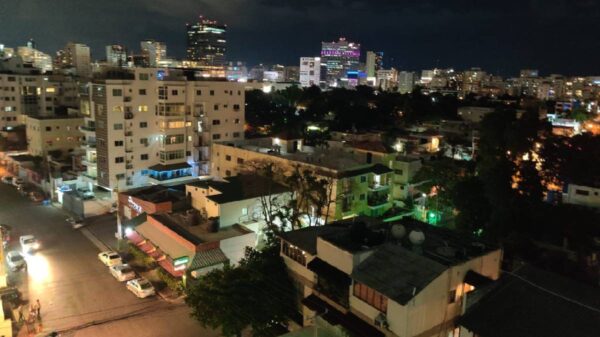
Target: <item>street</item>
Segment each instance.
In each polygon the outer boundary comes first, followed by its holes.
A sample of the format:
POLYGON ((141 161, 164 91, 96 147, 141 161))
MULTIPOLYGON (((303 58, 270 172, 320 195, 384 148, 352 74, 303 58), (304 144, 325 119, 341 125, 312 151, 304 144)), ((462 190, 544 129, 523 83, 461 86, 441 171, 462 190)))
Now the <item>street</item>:
POLYGON ((28 265, 28 270, 9 274, 9 282, 13 282, 24 292, 24 298, 32 303, 39 298, 44 332, 59 331, 65 336, 220 336, 218 332, 204 329, 190 317, 188 308, 183 304, 171 304, 157 297, 138 299, 110 274, 107 268, 98 260, 97 255, 100 250, 79 231, 71 228, 65 220, 68 216, 65 212, 52 206, 38 205, 19 195, 13 186, 0 183, 0 223, 12 226, 11 243, 5 251, 20 250, 18 239, 21 235, 34 234, 41 243, 40 251, 26 258, 28 265))

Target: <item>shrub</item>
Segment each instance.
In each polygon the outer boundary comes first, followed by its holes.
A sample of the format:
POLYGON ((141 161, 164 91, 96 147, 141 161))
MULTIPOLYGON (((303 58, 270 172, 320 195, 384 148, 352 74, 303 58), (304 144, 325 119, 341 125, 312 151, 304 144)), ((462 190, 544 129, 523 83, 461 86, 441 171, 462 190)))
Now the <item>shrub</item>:
POLYGON ((181 280, 173 276, 161 268, 162 269, 158 269, 157 273, 160 280, 164 282, 167 286, 167 287, 178 294, 182 294, 184 289, 183 284, 181 280))
POLYGON ((157 265, 155 261, 135 245, 131 243, 129 245, 129 252, 133 257, 134 263, 144 267, 148 269, 152 269, 156 267, 157 265))

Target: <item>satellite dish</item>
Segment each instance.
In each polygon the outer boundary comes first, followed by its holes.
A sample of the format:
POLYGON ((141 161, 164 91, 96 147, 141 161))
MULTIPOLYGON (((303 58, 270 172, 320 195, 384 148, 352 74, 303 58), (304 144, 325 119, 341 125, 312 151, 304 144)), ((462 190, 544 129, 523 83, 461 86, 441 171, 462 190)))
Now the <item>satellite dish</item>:
POLYGON ((403 225, 399 224, 396 224, 391 227, 391 233, 394 239, 402 239, 406 234, 406 229, 403 225))
POLYGON ((417 229, 413 230, 409 233, 409 238, 410 242, 414 245, 421 245, 425 240, 425 235, 421 230, 417 229))

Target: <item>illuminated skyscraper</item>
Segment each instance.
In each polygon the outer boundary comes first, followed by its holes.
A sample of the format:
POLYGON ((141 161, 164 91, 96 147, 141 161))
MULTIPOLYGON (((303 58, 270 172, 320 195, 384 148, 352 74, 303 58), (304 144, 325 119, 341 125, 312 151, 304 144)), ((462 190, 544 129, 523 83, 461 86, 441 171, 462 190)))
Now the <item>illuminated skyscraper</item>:
POLYGON ((377 71, 383 69, 383 52, 379 52, 367 51, 366 56, 366 69, 367 77, 375 77, 377 71))
POLYGON ((108 45, 105 47, 106 51, 106 60, 109 64, 121 66, 126 64, 127 60, 127 52, 125 47, 121 45, 108 45))
POLYGON ((167 57, 167 47, 165 43, 152 40, 145 40, 140 42, 140 46, 142 51, 142 54, 148 58, 148 62, 149 66, 154 67, 158 66, 161 60, 165 60, 167 57))
POLYGON ((205 66, 224 66, 226 63, 225 53, 226 55, 226 34, 227 26, 211 20, 200 17, 200 21, 195 24, 187 24, 187 59, 191 61, 196 61, 205 66))
POLYGON ((348 41, 344 38, 340 38, 337 42, 322 42, 321 57, 321 62, 327 67, 327 80, 331 82, 344 77, 349 70, 353 70, 355 71, 359 69, 360 49, 360 44, 348 41))

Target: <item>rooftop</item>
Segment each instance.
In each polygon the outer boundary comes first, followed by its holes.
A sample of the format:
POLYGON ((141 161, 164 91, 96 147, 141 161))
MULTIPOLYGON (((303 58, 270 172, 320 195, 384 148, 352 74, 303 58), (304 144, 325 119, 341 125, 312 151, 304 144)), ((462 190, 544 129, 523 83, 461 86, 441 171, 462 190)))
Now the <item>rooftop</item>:
MULTIPOLYGON (((367 155, 363 152, 355 152, 350 149, 335 147, 319 147, 303 146, 302 151, 291 152, 279 151, 273 146, 271 138, 257 138, 233 142, 221 142, 222 145, 234 147, 271 156, 312 165, 323 170, 333 170, 332 174, 351 170, 362 169, 368 169, 374 165, 367 162, 367 155)), ((320 174, 326 175, 325 171, 320 174)))
POLYGON ((225 178, 225 181, 206 181, 196 182, 190 185, 207 188, 210 187, 222 193, 220 194, 208 196, 209 199, 219 204, 221 204, 269 195, 284 193, 290 191, 290 189, 282 185, 275 182, 268 178, 257 175, 237 175, 239 176, 225 178))
POLYGON ((466 312, 459 320, 459 324, 482 337, 502 337, 506 336, 519 337, 596 337, 600 329, 600 293, 597 289, 557 275, 530 266, 526 266, 511 274, 504 274, 494 287, 466 312))
POLYGON ((155 185, 148 187, 144 187, 137 189, 128 190, 124 194, 146 201, 154 203, 171 202, 175 202, 180 201, 185 199, 185 193, 179 190, 172 188, 167 187, 160 185, 155 185))
POLYGON ((215 232, 208 230, 206 224, 190 225, 184 213, 163 214, 150 215, 165 226, 182 237, 189 242, 195 245, 199 245, 203 243, 222 241, 226 239, 251 233, 251 231, 244 228, 244 227, 237 225, 221 228, 215 232))

